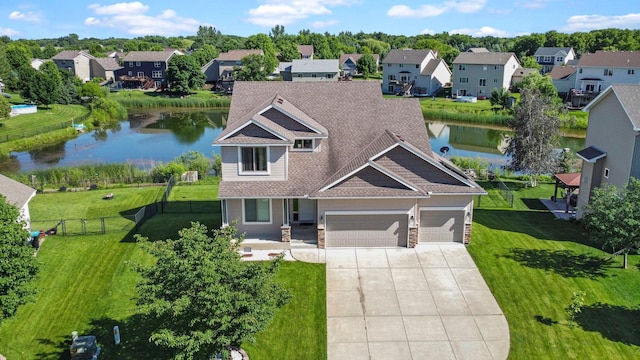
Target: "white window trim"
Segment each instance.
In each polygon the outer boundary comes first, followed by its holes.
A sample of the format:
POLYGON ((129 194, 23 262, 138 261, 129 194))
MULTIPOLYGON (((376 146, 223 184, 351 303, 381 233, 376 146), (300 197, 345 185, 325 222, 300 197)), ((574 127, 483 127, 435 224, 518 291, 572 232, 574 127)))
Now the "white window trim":
POLYGON ((604 178, 607 178, 608 179, 610 175, 610 169, 605 167, 604 170, 603 174, 604 178))
POLYGON ((161 66, 161 62, 159 61, 155 61, 154 64, 154 68, 160 68, 161 66))
POLYGON ((267 222, 258 222, 246 221, 245 202, 245 200, 250 200, 248 199, 242 199, 242 224, 245 225, 267 225, 272 224, 273 220, 272 202, 272 198, 268 198, 269 206, 269 221, 267 222))
POLYGON ((314 151, 316 146, 316 142, 315 139, 296 139, 294 140, 294 144, 292 147, 292 151, 299 152, 312 152, 314 151), (312 142, 311 148, 296 148, 295 145, 295 141, 299 141, 298 140, 302 141, 307 140, 311 140, 312 142))
POLYGON ((239 175, 250 176, 263 176, 270 175, 271 166, 270 165, 270 146, 260 146, 256 145, 254 146, 238 146, 238 171, 239 175), (247 171, 243 170, 242 153, 242 148, 255 148, 258 147, 266 147, 267 167, 267 171, 247 171))

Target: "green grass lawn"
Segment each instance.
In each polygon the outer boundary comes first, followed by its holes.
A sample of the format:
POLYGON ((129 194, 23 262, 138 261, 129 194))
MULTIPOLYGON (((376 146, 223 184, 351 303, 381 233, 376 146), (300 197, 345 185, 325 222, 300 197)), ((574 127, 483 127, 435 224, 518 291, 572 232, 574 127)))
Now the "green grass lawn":
POLYGON ((553 185, 545 184, 533 189, 526 188, 521 184, 509 183, 510 187, 517 191, 513 209, 475 209, 472 242, 468 248, 506 316, 510 327, 511 341, 510 359, 636 359, 640 350, 640 311, 638 300, 640 289, 639 259, 637 255, 631 257, 628 270, 621 269, 621 257, 609 262, 603 261, 607 255, 600 250, 583 244, 587 240, 579 224, 555 219, 537 199, 549 197, 553 191, 553 185), (585 305, 572 327, 564 310, 570 304, 572 294, 577 291, 585 291, 585 305))
POLYGON ((0 122, 0 141, 14 140, 20 138, 29 137, 42 132, 62 129, 66 127, 70 127, 75 120, 84 118, 88 113, 88 109, 82 105, 63 105, 55 104, 45 108, 40 106, 37 112, 32 114, 25 114, 11 117, 0 122))

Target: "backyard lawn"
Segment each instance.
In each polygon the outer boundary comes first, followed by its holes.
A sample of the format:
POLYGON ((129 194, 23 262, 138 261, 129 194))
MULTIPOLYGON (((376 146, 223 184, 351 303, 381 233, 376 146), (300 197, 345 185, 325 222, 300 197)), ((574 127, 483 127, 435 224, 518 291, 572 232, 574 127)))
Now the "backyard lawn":
POLYGON ((638 255, 631 256, 628 270, 621 269, 621 257, 609 262, 603 261, 607 254, 596 248, 581 244, 586 238, 578 224, 555 219, 537 199, 550 197, 554 187, 548 184, 533 188, 525 188, 520 184, 508 183, 515 191, 514 209, 475 209, 472 242, 468 249, 504 312, 510 326, 511 342, 510 359, 637 359, 640 349, 640 309, 639 305, 640 279, 638 255), (572 293, 579 291, 585 292, 585 305, 572 326, 564 309, 571 303, 572 293))

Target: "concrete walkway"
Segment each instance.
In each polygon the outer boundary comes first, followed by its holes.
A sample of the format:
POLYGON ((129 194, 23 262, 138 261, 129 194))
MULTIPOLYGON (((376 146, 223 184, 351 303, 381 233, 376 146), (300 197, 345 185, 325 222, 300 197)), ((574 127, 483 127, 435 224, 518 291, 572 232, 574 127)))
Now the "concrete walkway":
POLYGON ((402 248, 384 249, 336 249, 326 250, 327 277, 327 316, 328 360, 421 359, 501 359, 506 359, 509 352, 509 331, 506 319, 463 244, 442 244, 437 245, 421 245, 415 249, 402 248))

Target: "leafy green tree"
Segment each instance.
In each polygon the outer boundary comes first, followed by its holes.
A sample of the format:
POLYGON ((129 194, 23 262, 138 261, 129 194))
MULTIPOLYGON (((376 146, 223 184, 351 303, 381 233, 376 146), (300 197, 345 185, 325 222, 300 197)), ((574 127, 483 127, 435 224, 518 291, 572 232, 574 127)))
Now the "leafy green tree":
POLYGON ((243 66, 235 66, 233 71, 234 79, 242 81, 264 81, 270 73, 266 71, 265 60, 264 56, 257 54, 251 54, 246 56, 241 60, 243 66))
POLYGON ((536 61, 534 56, 523 56, 520 60, 521 66, 524 68, 537 69, 541 69, 541 65, 536 61))
POLYGON ((0 120, 6 119, 10 117, 11 108, 11 104, 9 102, 4 96, 0 96, 0 120))
POLYGON ((52 44, 48 44, 44 47, 43 52, 43 58, 48 59, 49 59, 57 54, 59 51, 55 49, 55 48, 52 44))
POLYGON ((195 58, 187 55, 175 55, 170 59, 166 73, 166 78, 169 84, 171 90, 183 93, 187 93, 193 89, 199 89, 205 84, 206 78, 195 58))
POLYGON ((275 25, 270 31, 269 35, 274 43, 278 43, 278 42, 285 34, 285 27, 282 25, 275 25))
POLYGON ((64 71, 60 73, 62 77, 62 82, 59 91, 60 94, 58 102, 61 104, 76 104, 80 103, 80 99, 79 90, 83 84, 82 80, 70 72, 64 71))
POLYGON ((526 76, 519 82, 514 86, 521 91, 524 89, 536 90, 543 96, 549 98, 552 102, 557 103, 561 101, 561 100, 558 96, 557 90, 553 83, 552 79, 548 76, 544 76, 536 72, 537 73, 532 73, 526 76))
POLYGON ((203 47, 196 50, 190 55, 197 61, 198 65, 203 66, 212 60, 218 57, 219 53, 215 46, 206 43, 203 47))
POLYGON ((105 55, 104 49, 102 45, 96 41, 93 41, 88 44, 87 48, 88 48, 90 54, 95 57, 104 57, 105 55))
POLYGON ((615 253, 620 253, 624 254, 623 266, 626 270, 628 261, 627 256, 632 249, 640 247, 640 180, 633 177, 623 189, 607 183, 593 190, 588 203, 584 210, 583 222, 589 238, 604 249, 610 250, 615 253))
POLYGON ((29 50, 23 45, 18 43, 11 43, 6 45, 4 49, 4 54, 9 64, 14 70, 30 64, 30 60, 31 54, 29 50))
POLYGON ((179 161, 185 166, 187 170, 192 171, 198 171, 199 178, 201 178, 208 173, 212 166, 210 159, 203 154, 199 152, 191 150, 187 153, 183 153, 179 158, 175 159, 179 161))
POLYGON ((62 77, 58 68, 55 63, 49 61, 43 63, 36 75, 35 80, 36 82, 35 87, 36 91, 31 95, 34 95, 33 102, 47 106, 50 104, 56 103, 60 97, 60 88, 62 84, 62 77))
POLYGON ((514 131, 514 135, 509 141, 506 153, 512 157, 510 166, 513 170, 525 172, 530 175, 530 182, 532 187, 537 186, 537 178, 542 174, 553 172, 558 168, 559 158, 554 150, 557 146, 559 133, 560 121, 557 106, 547 97, 542 95, 539 90, 524 88, 521 94, 521 99, 515 108, 515 118, 508 122, 508 126, 514 131))
POLYGON ((368 79, 370 75, 377 73, 377 68, 376 63, 374 57, 370 54, 364 54, 356 61, 356 68, 359 73, 366 79, 368 79))
POLYGON ((0 322, 14 315, 19 306, 30 301, 32 296, 35 292, 32 282, 38 273, 39 265, 33 255, 34 249, 25 245, 25 241, 30 237, 29 231, 24 226, 23 222, 19 220, 20 212, 16 207, 8 203, 5 197, 0 195, 0 322))
POLYGON ((510 95, 509 91, 502 87, 498 87, 500 88, 494 88, 491 95, 490 99, 489 99, 492 106, 493 107, 499 107, 503 110, 506 108, 509 100, 510 95))
POLYGON ((227 359, 230 347, 239 347, 244 341, 253 341, 255 334, 265 329, 274 318, 276 310, 287 303, 291 295, 275 279, 282 256, 268 262, 255 262, 243 261, 239 253, 242 237, 238 235, 234 225, 213 231, 212 237, 205 226, 196 222, 179 232, 179 239, 150 242, 144 242, 144 248, 157 260, 153 266, 144 266, 139 269, 143 279, 138 286, 139 295, 137 302, 142 312, 157 318, 159 324, 150 336, 150 341, 161 347, 174 351, 176 359, 203 359, 222 352, 227 359))
POLYGON ((92 82, 87 82, 83 84, 82 85, 80 89, 80 96, 84 97, 95 98, 100 97, 104 97, 106 96, 102 89, 102 87, 97 83, 90 81, 92 82))
POLYGON ((264 56, 263 62, 264 70, 268 75, 275 69, 278 64, 278 61, 276 55, 276 48, 273 42, 270 37, 265 34, 260 33, 260 34, 249 36, 246 41, 245 46, 249 49, 262 49, 264 56))
POLYGON ((430 49, 436 51, 439 57, 445 60, 449 64, 453 64, 453 62, 460 52, 459 50, 449 45, 434 39, 424 38, 417 40, 414 46, 415 49, 430 49))
POLYGON ((294 42, 286 40, 280 40, 278 44, 279 56, 279 60, 282 62, 290 62, 295 59, 299 59, 300 55, 297 49, 297 46, 294 42))

